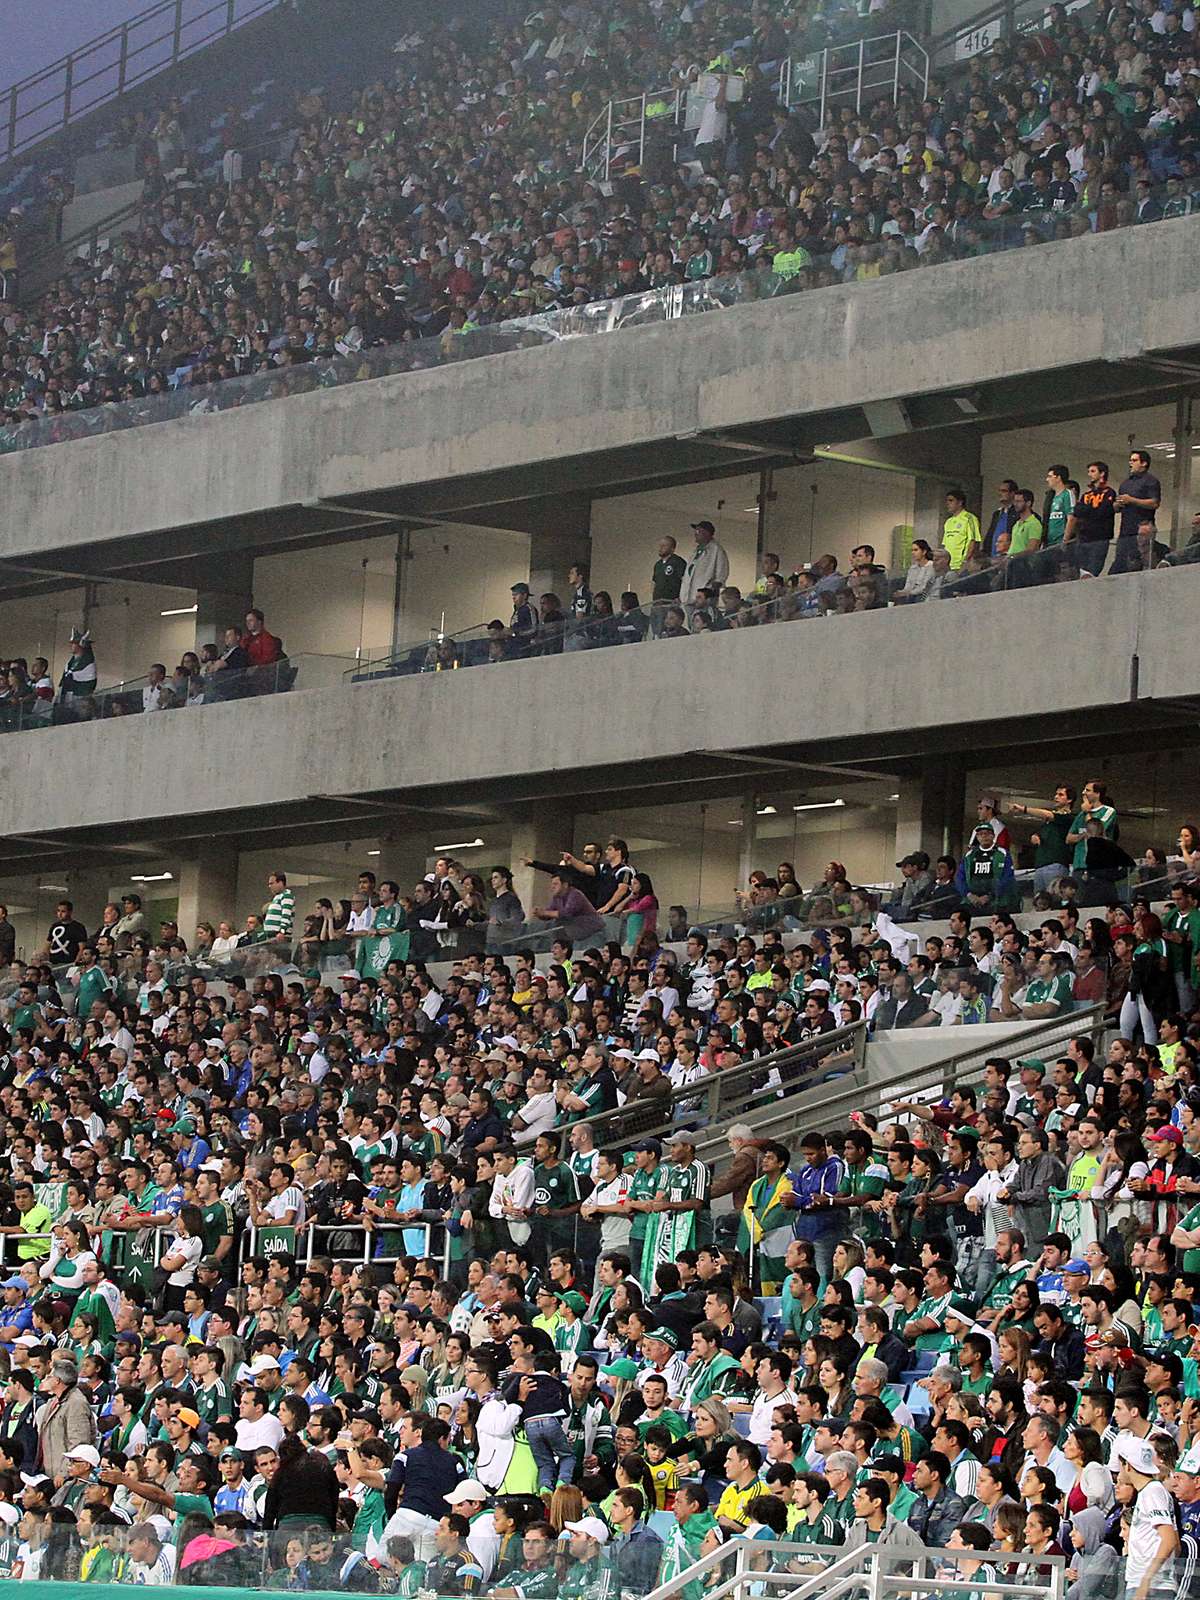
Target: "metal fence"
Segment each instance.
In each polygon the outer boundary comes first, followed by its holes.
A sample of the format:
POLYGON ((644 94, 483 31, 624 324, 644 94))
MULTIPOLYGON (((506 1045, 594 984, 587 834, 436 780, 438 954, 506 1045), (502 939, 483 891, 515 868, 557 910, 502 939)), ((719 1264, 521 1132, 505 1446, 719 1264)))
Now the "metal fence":
POLYGON ((160 0, 145 10, 0 92, 0 162, 11 159, 145 81, 172 67, 262 15, 282 8, 289 0, 160 0))

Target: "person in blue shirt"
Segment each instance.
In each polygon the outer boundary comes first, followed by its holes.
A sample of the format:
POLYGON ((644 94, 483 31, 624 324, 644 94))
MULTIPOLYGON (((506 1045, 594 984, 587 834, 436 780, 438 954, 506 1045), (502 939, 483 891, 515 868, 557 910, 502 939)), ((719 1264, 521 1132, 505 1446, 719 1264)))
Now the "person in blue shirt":
POLYGON ((1 1283, 2 1304, 0 1308, 0 1344, 9 1348, 18 1336, 29 1331, 32 1325, 32 1307, 28 1298, 28 1286, 21 1274, 13 1274, 1 1283))

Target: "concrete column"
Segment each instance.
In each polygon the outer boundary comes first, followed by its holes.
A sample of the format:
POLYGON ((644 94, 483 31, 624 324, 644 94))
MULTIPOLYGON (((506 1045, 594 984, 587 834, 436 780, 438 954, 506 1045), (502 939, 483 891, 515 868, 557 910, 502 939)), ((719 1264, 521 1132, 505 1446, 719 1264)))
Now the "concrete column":
POLYGON ((748 790, 743 794, 740 811, 742 824, 740 833, 739 870, 738 889, 745 890, 751 873, 759 864, 756 859, 756 838, 758 798, 754 790, 748 790))
POLYGON ((221 643, 225 628, 235 623, 241 628, 247 608, 253 603, 253 555, 248 552, 223 553, 219 561, 205 562, 197 574, 196 599, 196 649, 207 643, 221 643))
POLYGON ((1170 544, 1173 549, 1182 548, 1187 542, 1190 532, 1192 510, 1193 448, 1194 432, 1193 422, 1194 400, 1189 396, 1181 396, 1176 403, 1176 420, 1173 436, 1175 451, 1172 482, 1172 511, 1170 527, 1170 544))
POLYGON ((926 852, 932 860, 944 853, 959 854, 964 836, 966 795, 964 763, 958 757, 945 757, 933 762, 921 777, 902 779, 898 785, 900 798, 897 804, 894 861, 918 850, 926 852))
POLYGON ((555 592, 566 603, 569 590, 567 575, 570 566, 578 562, 591 567, 590 495, 579 493, 555 497, 552 501, 540 502, 520 519, 522 527, 527 527, 530 535, 530 585, 535 601, 542 592, 555 592))
POLYGON ((941 784, 920 778, 901 780, 898 785, 900 797, 896 811, 895 848, 894 861, 917 851, 924 851, 932 860, 945 851, 946 819, 944 813, 944 796, 941 784))
MULTIPOLYGON (((103 908, 110 897, 109 891, 114 879, 114 871, 106 867, 72 870, 64 881, 68 884, 67 896, 73 904, 75 918, 92 932, 100 925, 103 908)), ((122 876, 118 869, 117 880, 122 876)))
POLYGON ((182 862, 179 883, 178 922, 181 935, 191 946, 198 921, 207 920, 216 924, 222 919, 233 919, 235 915, 238 868, 238 855, 234 846, 213 842, 199 847, 195 855, 182 862))
POLYGON ((514 888, 528 916, 534 905, 545 905, 550 897, 547 874, 522 865, 524 857, 547 863, 556 863, 563 850, 574 850, 573 812, 568 804, 537 802, 524 807, 519 816, 513 818, 510 861, 514 879, 514 888))

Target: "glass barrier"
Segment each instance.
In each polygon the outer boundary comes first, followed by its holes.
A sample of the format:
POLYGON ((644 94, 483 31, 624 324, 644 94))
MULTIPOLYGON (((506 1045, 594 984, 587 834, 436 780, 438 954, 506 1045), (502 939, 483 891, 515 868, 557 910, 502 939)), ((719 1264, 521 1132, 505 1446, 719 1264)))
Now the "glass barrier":
POLYGON ((576 337, 619 331, 836 284, 869 282, 901 272, 1113 230, 1137 222, 1135 200, 1088 202, 1071 211, 1028 210, 1001 217, 957 220, 948 213, 906 238, 897 233, 838 246, 830 254, 814 256, 801 247, 771 262, 763 255, 744 272, 653 288, 634 295, 588 303, 488 325, 439 330, 398 344, 368 347, 348 355, 299 349, 276 352, 276 367, 213 384, 180 384, 167 392, 36 417, 0 428, 0 453, 29 449, 187 416, 205 414, 385 376, 424 370, 576 337))
MULTIPOLYGON (((367 1495, 365 1510, 352 1498, 343 1498, 345 1520, 353 1520, 353 1531, 334 1531, 312 1515, 283 1516, 270 1531, 259 1527, 269 1484, 256 1474, 253 1453, 244 1455, 244 1472, 232 1487, 214 1472, 210 1493, 185 1496, 198 1504, 169 1518, 159 1497, 142 1497, 141 1457, 125 1457, 102 1438, 99 1479, 115 1489, 114 1503, 133 1523, 111 1522, 83 1501, 74 1521, 27 1513, 22 1525, 23 1541, 10 1560, 11 1578, 50 1584, 93 1584, 170 1587, 218 1587, 231 1590, 324 1593, 395 1594, 432 1600, 486 1592, 481 1569, 460 1535, 449 1536, 434 1519, 401 1511, 388 1523, 381 1494, 367 1495)), ((556 1542, 519 1537, 503 1541, 490 1583, 502 1587, 521 1572, 531 1584, 540 1573, 539 1595, 573 1592, 580 1600, 615 1600, 620 1590, 619 1551, 563 1533, 556 1542)), ((347 1437, 333 1453, 346 1497, 357 1484, 350 1458, 368 1472, 372 1463, 359 1462, 347 1437)), ((532 1469, 530 1447, 519 1433, 516 1458, 532 1469)), ((529 1519, 535 1515, 536 1468, 532 1470, 529 1519)))
POLYGON ((86 694, 63 694, 54 701, 36 699, 31 687, 0 696, 0 733, 32 730, 111 718, 212 705, 286 692, 294 688, 327 688, 341 684, 356 665, 354 657, 299 654, 268 664, 230 671, 217 662, 203 665, 198 673, 175 672, 162 677, 148 675, 86 694))

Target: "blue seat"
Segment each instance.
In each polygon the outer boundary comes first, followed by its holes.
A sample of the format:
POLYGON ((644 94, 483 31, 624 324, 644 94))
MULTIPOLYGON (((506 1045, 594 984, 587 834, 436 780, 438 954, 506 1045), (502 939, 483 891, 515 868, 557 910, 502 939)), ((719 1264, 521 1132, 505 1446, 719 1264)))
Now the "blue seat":
POLYGON ((652 1532, 656 1533, 664 1542, 670 1537, 677 1525, 675 1516, 672 1512, 664 1510, 655 1510, 650 1513, 648 1520, 648 1526, 652 1532))
POLYGON ((751 1414, 747 1412, 733 1413, 733 1421, 736 1432, 743 1438, 748 1437, 751 1423, 751 1414))
POLYGON ((915 1418, 929 1414, 931 1410, 931 1402, 927 1391, 914 1385, 909 1391, 906 1403, 915 1418))
POLYGON ((772 1296, 770 1297, 759 1297, 755 1302, 762 1315, 764 1323, 773 1317, 778 1317, 781 1313, 781 1296, 772 1296))

